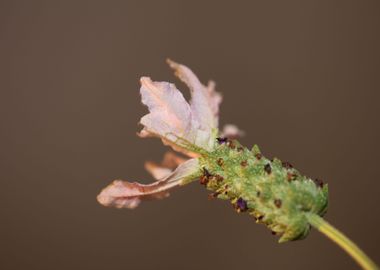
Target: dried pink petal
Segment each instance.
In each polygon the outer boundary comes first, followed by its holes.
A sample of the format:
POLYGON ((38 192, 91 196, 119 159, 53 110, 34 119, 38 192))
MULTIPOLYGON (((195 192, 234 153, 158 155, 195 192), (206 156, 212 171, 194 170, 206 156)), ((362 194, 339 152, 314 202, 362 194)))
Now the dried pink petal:
POLYGON ((187 161, 189 159, 184 158, 179 156, 173 152, 168 151, 168 152, 165 153, 162 163, 162 166, 174 169, 179 165, 187 161))
POLYGON ((226 124, 223 128, 223 129, 220 135, 222 137, 230 138, 231 139, 235 139, 241 137, 243 137, 245 134, 245 132, 241 130, 236 126, 231 124, 226 124))
POLYGON ((153 162, 147 161, 149 162, 145 162, 144 166, 145 168, 156 180, 160 180, 166 177, 172 173, 172 170, 166 167, 159 166, 159 165, 153 162))
POLYGON ((216 123, 216 127, 218 127, 218 126, 219 106, 222 101, 222 95, 219 93, 215 91, 215 89, 216 83, 213 81, 209 81, 207 86, 207 90, 209 97, 208 96, 209 103, 211 110, 214 115, 216 123))
POLYGON ((166 152, 160 166, 154 162, 149 161, 145 163, 145 169, 157 180, 164 179, 162 178, 166 177, 173 172, 171 171, 173 170, 179 165, 185 162, 187 159, 180 157, 172 152, 166 152))
POLYGON ((195 147, 209 151, 214 147, 218 124, 218 108, 221 101, 221 96, 215 90, 215 84, 210 81, 207 87, 200 83, 198 79, 190 69, 184 66, 169 60, 167 61, 175 71, 177 76, 188 85, 191 91, 191 100, 189 105, 179 90, 172 84, 164 82, 153 82, 149 77, 141 77, 141 88, 142 102, 147 105, 150 113, 141 118, 140 122, 144 127, 140 133, 140 137, 156 136, 161 137, 164 143, 173 147, 174 150, 182 152, 192 157, 196 156, 195 147))
POLYGON ((132 183, 120 180, 116 180, 101 191, 97 198, 99 203, 105 206, 112 206, 118 208, 136 208, 142 199, 159 199, 167 197, 169 195, 168 190, 182 184, 186 181, 198 178, 200 169, 197 159, 190 159, 177 167, 177 169, 165 178, 148 185, 141 184, 136 182, 132 183))
POLYGON ((174 150, 183 152, 190 155, 191 155, 191 146, 198 146, 207 150, 207 145, 198 139, 203 138, 202 131, 199 130, 199 124, 193 120, 190 106, 186 101, 180 91, 176 89, 174 85, 166 82, 153 82, 149 77, 144 77, 140 79, 142 85, 140 91, 143 103, 148 106, 150 113, 142 117, 140 122, 144 127, 139 136, 144 137, 153 136, 157 136, 162 139, 164 144, 172 146, 174 150))
POLYGON ((218 121, 219 105, 222 99, 220 94, 215 91, 215 82, 210 81, 207 87, 202 84, 194 73, 187 67, 181 64, 179 64, 169 59, 167 61, 171 68, 175 69, 175 75, 185 83, 189 88, 191 92, 191 99, 190 104, 193 115, 199 122, 201 129, 207 131, 211 133, 212 129, 217 128, 218 126, 218 121))
POLYGON ((159 180, 167 176, 172 173, 173 170, 179 165, 185 162, 187 159, 181 157, 177 155, 172 152, 166 152, 162 161, 160 165, 154 162, 150 161, 145 162, 145 169, 157 180, 159 180))
POLYGON ((148 106, 150 113, 141 118, 140 123, 145 126, 140 136, 145 136, 149 134, 159 135, 171 141, 176 141, 177 137, 186 137, 191 127, 191 114, 190 107, 180 92, 176 89, 174 85, 166 82, 153 82, 149 77, 141 77, 141 87, 140 91, 142 98, 142 103, 148 106))

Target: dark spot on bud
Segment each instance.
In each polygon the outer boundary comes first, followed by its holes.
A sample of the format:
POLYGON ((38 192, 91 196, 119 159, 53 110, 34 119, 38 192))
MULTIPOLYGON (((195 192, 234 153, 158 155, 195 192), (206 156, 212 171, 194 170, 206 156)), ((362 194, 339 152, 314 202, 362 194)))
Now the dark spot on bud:
POLYGON ((274 203, 277 208, 281 208, 282 205, 282 201, 280 199, 276 199, 275 198, 274 203))
POLYGON ((217 198, 217 196, 221 193, 217 192, 213 192, 215 193, 212 193, 208 195, 208 199, 211 200, 217 198))
POLYGON ((223 144, 227 143, 228 139, 229 138, 223 137, 219 137, 216 139, 219 144, 223 144))
POLYGON ((248 165, 248 161, 246 160, 242 161, 241 162, 240 164, 242 167, 246 167, 248 165))
POLYGON ((248 210, 247 202, 243 199, 241 197, 239 198, 238 199, 236 203, 236 207, 238 211, 239 210, 243 212, 244 211, 248 210))
POLYGON ((287 178, 288 182, 290 182, 296 179, 297 176, 295 176, 297 175, 289 172, 287 174, 287 178))
POLYGON ((289 169, 293 168, 292 164, 288 162, 282 162, 282 166, 287 169, 289 169))
POLYGON ((261 153, 257 153, 256 155, 255 153, 255 157, 259 160, 262 158, 262 154, 261 153))
POLYGON ((223 181, 224 179, 225 178, 219 175, 216 175, 214 176, 216 181, 219 182, 223 181))
POLYGON ((258 196, 256 197, 260 197, 261 193, 260 191, 257 191, 256 195, 258 196))
POLYGON ((313 180, 316 185, 317 186, 321 188, 323 187, 324 183, 322 180, 318 179, 313 179, 313 180))
POLYGON ((203 174, 200 178, 200 184, 205 185, 207 185, 209 181, 209 180, 211 177, 212 176, 206 168, 203 168, 203 174))
POLYGON ((203 175, 207 177, 207 178, 211 177, 211 175, 207 169, 205 168, 203 168, 203 175))
POLYGON ((207 185, 209 181, 207 177, 203 176, 201 176, 200 179, 200 184, 203 185, 207 185))
POLYGON ((274 231, 271 231, 272 236, 273 235, 277 235, 278 234, 274 231))
POLYGON ((224 164, 224 160, 222 158, 218 158, 217 163, 219 166, 223 166, 224 164))
POLYGON ((243 152, 244 148, 240 146, 237 148, 238 153, 239 152, 243 152))
POLYGON ((270 164, 269 163, 264 166, 264 169, 269 175, 272 171, 272 169, 270 164))
POLYGON ((257 217, 257 221, 258 220, 260 221, 264 219, 264 215, 261 215, 257 217))
POLYGON ((236 148, 236 146, 234 142, 229 140, 228 140, 227 144, 229 148, 234 149, 236 148))

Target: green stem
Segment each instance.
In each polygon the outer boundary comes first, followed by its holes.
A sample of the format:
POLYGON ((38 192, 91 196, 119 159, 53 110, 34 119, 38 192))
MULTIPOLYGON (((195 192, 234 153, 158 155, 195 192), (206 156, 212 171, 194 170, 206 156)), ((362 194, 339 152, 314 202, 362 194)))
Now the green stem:
POLYGON ((305 214, 310 224, 317 229, 326 236, 336 243, 348 253, 363 269, 368 270, 377 270, 379 269, 377 265, 354 243, 338 230, 331 225, 321 217, 315 214, 305 214))

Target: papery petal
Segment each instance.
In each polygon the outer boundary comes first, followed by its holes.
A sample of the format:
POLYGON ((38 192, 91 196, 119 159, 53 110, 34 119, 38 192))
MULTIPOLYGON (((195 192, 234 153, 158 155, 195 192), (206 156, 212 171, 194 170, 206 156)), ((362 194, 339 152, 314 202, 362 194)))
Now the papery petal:
POLYGON ((148 106, 150 113, 141 118, 140 123, 145 126, 141 136, 146 136, 150 134, 155 134, 160 135, 171 141, 176 141, 178 136, 183 138, 191 136, 189 133, 191 126, 191 112, 189 104, 186 101, 180 91, 177 90, 174 85, 166 82, 153 82, 149 77, 141 77, 141 86, 140 91, 142 98, 142 103, 148 106))
POLYGON ((216 125, 217 128, 218 126, 219 107, 222 100, 222 95, 214 90, 216 85, 214 81, 209 81, 207 86, 207 90, 209 95, 209 102, 211 110, 213 113, 215 117, 216 125))
POLYGON ((165 153, 162 163, 162 166, 167 167, 173 169, 174 169, 179 165, 187 161, 188 159, 181 157, 172 152, 169 151, 165 153))
POLYGON ((176 170, 163 179, 147 185, 136 183, 137 182, 132 183, 120 180, 116 180, 100 192, 97 198, 99 203, 105 206, 112 206, 118 208, 136 208, 142 199, 159 199, 167 197, 169 195, 168 190, 179 185, 186 183, 190 180, 198 178, 200 174, 198 159, 191 159, 178 166, 176 170))
POLYGON ((206 150, 210 150, 209 138, 210 136, 209 132, 201 130, 198 122, 193 115, 189 105, 184 98, 180 91, 172 84, 165 82, 153 82, 149 77, 142 77, 140 92, 142 96, 142 100, 143 104, 147 105, 150 113, 141 118, 140 123, 144 126, 143 130, 139 133, 140 137, 158 136, 162 139, 164 144, 172 146, 174 150, 182 152, 192 157, 196 157, 198 152, 202 149, 206 150))
POLYGON ((243 137, 245 134, 245 132, 241 130, 236 126, 231 124, 226 124, 223 128, 223 129, 220 135, 222 137, 230 138, 231 139, 235 139, 241 137, 243 137))
POLYGON ((144 165, 145 169, 157 180, 160 180, 166 177, 172 173, 172 170, 166 167, 163 167, 153 162, 146 162, 144 165))
POLYGON ((140 91, 143 104, 147 105, 150 113, 142 117, 140 122, 144 127, 139 136, 143 137, 156 136, 160 137, 165 145, 169 145, 174 149, 192 157, 197 157, 199 154, 212 150, 215 145, 215 137, 217 136, 219 105, 222 99, 221 95, 215 91, 215 83, 210 81, 207 87, 202 84, 191 70, 185 66, 168 60, 169 65, 176 71, 176 75, 187 84, 191 92, 191 100, 189 105, 179 90, 172 84, 165 82, 153 82, 149 77, 141 77, 141 87, 140 91))
POLYGON ((202 84, 194 73, 187 67, 181 64, 179 64, 169 59, 167 61, 171 68, 175 70, 175 75, 179 77, 189 88, 191 92, 191 101, 190 101, 192 113, 199 122, 201 129, 210 132, 214 129, 218 127, 218 121, 219 105, 222 99, 221 95, 215 91, 215 83, 211 81, 207 87, 202 84))
POLYGON ((145 163, 145 169, 157 180, 164 179, 162 178, 166 177, 173 172, 171 171, 176 168, 179 165, 185 162, 187 159, 180 157, 172 152, 166 152, 164 156, 163 160, 160 165, 154 162, 149 161, 145 163))

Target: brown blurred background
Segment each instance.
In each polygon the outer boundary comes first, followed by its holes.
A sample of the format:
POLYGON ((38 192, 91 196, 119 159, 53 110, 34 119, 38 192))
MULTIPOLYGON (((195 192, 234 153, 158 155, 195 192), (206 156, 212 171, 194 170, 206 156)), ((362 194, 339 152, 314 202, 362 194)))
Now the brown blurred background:
POLYGON ((224 94, 221 123, 235 123, 247 132, 241 142, 249 147, 256 142, 268 157, 276 156, 290 162, 307 175, 325 180, 330 186, 330 207, 326 218, 353 239, 376 261, 380 263, 379 171, 380 133, 379 115, 380 59, 380 32, 379 1, 236 1, 230 4, 212 1, 0 1, 0 60, 1 174, 0 269, 281 269, 358 269, 357 265, 339 248, 314 230, 306 240, 280 245, 264 226, 255 224, 251 217, 236 214, 227 202, 207 199, 208 192, 197 183, 178 190, 165 200, 144 203, 135 211, 103 208, 96 201, 97 193, 112 180, 118 178, 148 183, 153 180, 142 167, 147 158, 158 162, 166 150, 157 139, 140 139, 134 134, 141 129, 137 123, 146 110, 141 104, 139 94, 139 77, 146 74, 156 80, 174 81, 180 89, 187 90, 172 74, 163 60, 168 56, 191 67, 205 83, 210 78, 217 81, 217 89, 224 94))

